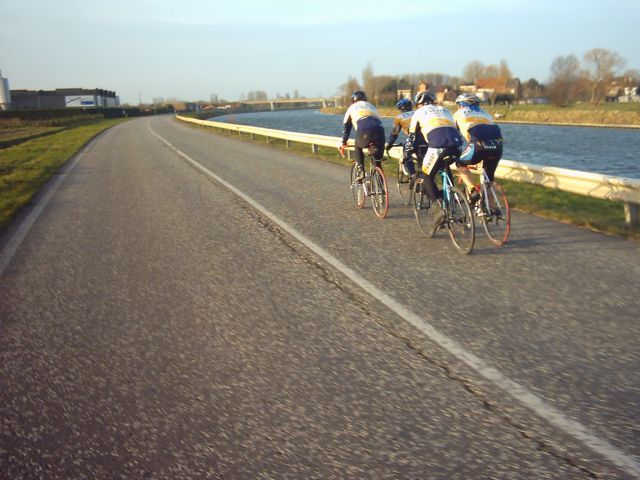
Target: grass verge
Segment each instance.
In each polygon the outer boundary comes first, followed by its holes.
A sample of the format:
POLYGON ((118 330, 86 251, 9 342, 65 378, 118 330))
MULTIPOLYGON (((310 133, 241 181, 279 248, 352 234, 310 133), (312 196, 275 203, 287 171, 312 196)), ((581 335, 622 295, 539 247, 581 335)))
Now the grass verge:
POLYGON ((97 120, 90 124, 84 124, 0 150, 0 229, 4 228, 9 222, 23 207, 29 203, 39 190, 52 175, 57 172, 62 165, 76 153, 93 137, 104 130, 124 120, 120 119, 110 119, 108 120, 97 120))
MULTIPOLYGON (((623 203, 593 198, 534 185, 498 179, 508 197, 510 207, 562 222, 621 237, 640 240, 640 230, 636 229, 631 230, 625 224, 623 203)), ((310 145, 291 142, 288 148, 284 140, 270 139, 268 143, 265 137, 237 133, 222 129, 192 124, 186 124, 194 128, 199 128, 232 138, 236 138, 269 147, 287 151, 301 156, 310 157, 348 166, 351 162, 339 156, 337 148, 320 147, 315 155, 312 151, 310 145)), ((383 163, 385 174, 392 178, 389 187, 395 194, 396 160, 390 160, 383 163)))

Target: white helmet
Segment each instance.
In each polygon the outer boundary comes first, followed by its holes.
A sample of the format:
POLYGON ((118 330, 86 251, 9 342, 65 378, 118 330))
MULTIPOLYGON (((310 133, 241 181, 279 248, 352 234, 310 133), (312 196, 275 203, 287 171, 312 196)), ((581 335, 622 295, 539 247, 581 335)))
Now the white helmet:
POLYGON ((480 103, 480 99, 474 94, 465 92, 461 94, 456 98, 455 102, 458 106, 462 103, 466 103, 470 105, 479 105, 480 103))

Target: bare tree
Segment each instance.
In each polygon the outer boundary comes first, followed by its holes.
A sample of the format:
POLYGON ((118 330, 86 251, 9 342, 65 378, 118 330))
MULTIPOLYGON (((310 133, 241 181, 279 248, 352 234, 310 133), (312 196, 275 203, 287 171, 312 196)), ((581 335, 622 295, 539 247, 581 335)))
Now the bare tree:
POLYGON ((493 106, 498 98, 500 98, 508 102, 513 100, 515 96, 509 93, 508 84, 511 77, 511 72, 507 64, 506 60, 501 60, 500 65, 489 65, 484 68, 480 77, 476 79, 475 84, 478 88, 486 89, 491 91, 490 99, 493 106))
POLYGON ((512 76, 512 74, 505 59, 502 59, 499 66, 499 76, 506 80, 509 80, 512 76))
POLYGON ((579 61, 575 55, 571 54, 566 56, 559 56, 554 59, 551 66, 551 75, 548 84, 547 90, 552 101, 557 105, 566 105, 576 100, 579 93, 581 74, 579 61))
POLYGON ((341 85, 339 89, 338 94, 341 98, 343 105, 349 105, 351 96, 354 91, 361 90, 360 86, 355 78, 356 77, 349 76, 347 81, 345 84, 341 85))
POLYGON ((595 105, 599 105, 606 94, 606 87, 612 80, 620 69, 625 66, 626 60, 616 53, 606 49, 598 48, 594 48, 585 53, 584 59, 588 66, 591 91, 591 103, 595 105))
POLYGON ((371 63, 372 62, 368 62, 366 67, 362 70, 362 77, 364 89, 368 99, 374 103, 376 99, 376 93, 375 89, 373 69, 371 63))
POLYGON ((480 61, 474 60, 465 66, 463 72, 463 81, 475 83, 478 79, 482 77, 484 72, 485 67, 480 61))

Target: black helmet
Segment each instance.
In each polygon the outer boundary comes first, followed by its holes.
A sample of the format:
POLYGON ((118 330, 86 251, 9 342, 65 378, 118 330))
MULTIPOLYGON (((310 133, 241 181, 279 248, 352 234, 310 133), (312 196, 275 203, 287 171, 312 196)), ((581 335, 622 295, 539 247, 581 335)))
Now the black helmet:
POLYGON ((423 91, 425 92, 418 92, 415 97, 414 102, 417 105, 429 104, 433 104, 436 103, 436 99, 434 95, 428 91, 423 91))
POLYGON ((397 102, 396 107, 397 108, 401 111, 410 111, 412 108, 412 104, 410 100, 406 98, 403 98, 397 102))
POLYGON ((351 99, 352 103, 354 103, 358 101, 367 101, 365 92, 361 91, 354 91, 352 94, 351 99))

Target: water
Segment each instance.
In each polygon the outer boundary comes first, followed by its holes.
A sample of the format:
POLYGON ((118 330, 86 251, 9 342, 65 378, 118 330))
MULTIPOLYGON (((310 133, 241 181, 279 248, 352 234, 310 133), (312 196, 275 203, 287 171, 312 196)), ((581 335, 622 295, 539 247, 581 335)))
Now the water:
MULTIPOLYGON (((524 163, 565 168, 636 179, 640 179, 640 159, 637 155, 640 150, 640 129, 630 129, 511 124, 500 124, 504 138, 504 158, 524 163)), ((342 130, 342 116, 324 114, 317 110, 293 110, 284 111, 233 114, 217 117, 211 120, 291 131, 340 137, 342 130)), ((387 136, 391 129, 392 119, 382 118, 387 136)))

